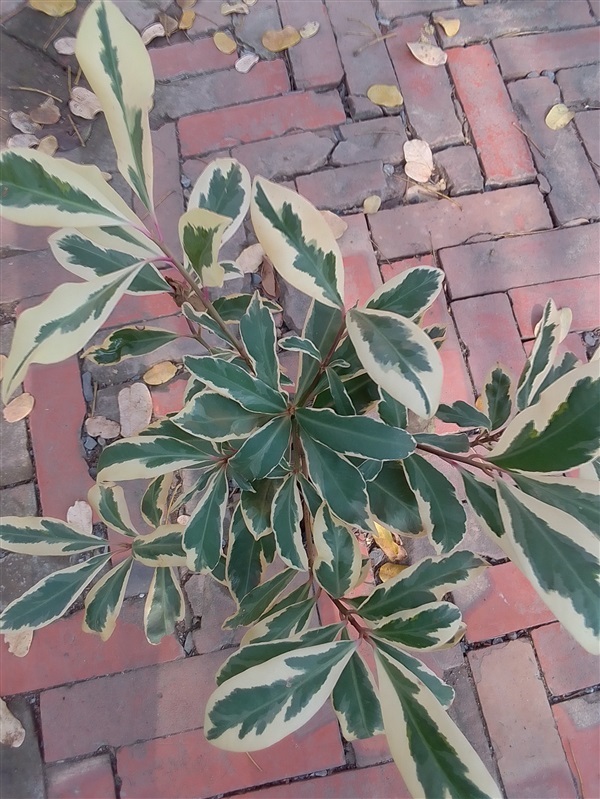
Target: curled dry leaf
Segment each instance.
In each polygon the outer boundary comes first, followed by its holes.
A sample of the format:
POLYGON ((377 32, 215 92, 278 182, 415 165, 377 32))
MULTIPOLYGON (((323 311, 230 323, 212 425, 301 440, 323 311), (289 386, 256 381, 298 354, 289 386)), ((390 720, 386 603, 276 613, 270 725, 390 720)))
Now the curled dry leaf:
POLYGON ((71 98, 69 102, 69 107, 72 113, 77 116, 89 120, 94 119, 97 114, 102 111, 102 107, 96 95, 92 92, 84 87, 78 86, 74 86, 71 92, 71 98))
POLYGON ((399 90, 396 86, 390 85, 377 84, 370 86, 367 92, 368 99, 373 103, 380 106, 391 108, 400 107, 403 103, 403 97, 399 90))
POLYGON ((248 53, 238 58, 235 64, 235 70, 241 73, 245 74, 249 72, 260 60, 258 55, 253 53, 248 53))
POLYGON ((95 438, 101 437, 108 440, 113 439, 119 436, 121 429, 119 423, 102 416, 92 416, 87 419, 85 423, 85 429, 87 434, 95 438))
POLYGON ((405 166, 405 172, 408 177, 420 183, 426 183, 429 179, 433 171, 433 158, 431 149, 427 143, 421 140, 416 139, 405 142, 404 146, 405 166))
POLYGON ((49 135, 42 138, 39 143, 37 150, 51 156, 55 154, 58 149, 58 142, 57 138, 53 135, 49 135))
POLYGON ((143 379, 146 384, 156 386, 164 384, 173 378, 177 372, 177 367, 172 362, 166 361, 154 365, 143 374, 143 379))
POLYGON ((224 16, 228 16, 236 13, 241 14, 248 14, 249 10, 248 6, 242 2, 238 2, 233 4, 225 3, 221 4, 221 14, 224 16))
POLYGON ((141 34, 141 38, 144 45, 148 46, 147 45, 156 38, 165 37, 166 34, 163 25, 160 23, 154 23, 144 29, 141 34))
POLYGON ((348 228, 348 224, 343 219, 333 212, 326 210, 320 212, 327 223, 336 240, 340 239, 348 228))
POLYGON ((218 31, 213 36, 213 42, 219 51, 225 54, 233 54, 237 49, 237 43, 231 36, 224 32, 218 31))
POLYGON ((187 30, 191 29, 194 23, 195 19, 195 12, 191 9, 185 9, 182 14, 178 26, 180 30, 187 30))
POLYGON ((280 52, 294 46, 300 42, 302 37, 297 29, 289 25, 280 30, 269 30, 264 33, 262 37, 262 43, 265 48, 271 52, 280 52))
POLYGON ((15 748, 20 747, 25 738, 25 731, 21 723, 10 711, 4 700, 0 698, 0 744, 6 745, 15 748))
POLYGON ((3 354, 0 354, 0 381, 2 381, 4 368, 7 360, 7 356, 3 354))
POLYGON ((460 19, 451 19, 445 18, 441 16, 434 16, 433 18, 435 23, 439 25, 443 29, 445 34, 449 37, 455 36, 458 32, 460 28, 460 19))
POLYGON ((165 32, 166 37, 168 38, 174 33, 178 30, 179 24, 178 20, 162 12, 158 16, 158 22, 162 25, 165 32))
POLYGON ((428 66, 441 66, 447 62, 447 54, 436 45, 419 42, 415 42, 406 44, 415 58, 422 63, 428 66))
POLYGON ((93 514, 91 506, 87 502, 82 500, 77 500, 73 505, 68 508, 66 516, 66 521, 82 534, 91 536, 93 528, 93 514))
POLYGON ((52 17, 61 17, 72 11, 76 8, 76 0, 29 0, 29 6, 34 9, 42 12, 52 17))
POLYGON ((121 432, 124 437, 127 437, 135 435, 142 431, 150 422, 152 414, 152 400, 151 395, 146 385, 142 382, 137 382, 131 386, 123 389, 119 392, 118 400, 120 415, 121 432))
POLYGON ((6 405, 3 411, 3 416, 6 421, 10 423, 15 423, 27 417, 31 412, 35 403, 34 397, 30 394, 25 392, 16 397, 6 405))
POLYGON ((57 52, 62 55, 66 55, 69 56, 75 54, 76 37, 62 37, 54 41, 54 47, 57 52))
POLYGON ((33 134, 25 133, 21 133, 11 137, 7 141, 7 147, 11 148, 14 147, 24 147, 28 148, 35 147, 39 142, 38 137, 33 134))
POLYGON ((382 582, 386 582, 399 574, 407 568, 407 564, 389 563, 384 563, 380 568, 378 574, 379 577, 382 582))
POLYGON ((242 251, 236 260, 236 263, 243 273, 252 273, 257 271, 262 264, 265 254, 264 250, 261 244, 258 243, 251 245, 242 251))
POLYGON ((36 108, 32 110, 30 116, 33 121, 42 125, 49 125, 56 124, 60 119, 61 113, 53 98, 48 98, 36 108))
POLYGON ((553 106, 545 117, 545 124, 552 130, 559 130, 563 128, 573 119, 575 115, 565 104, 560 103, 553 106))
POLYGON ((26 112, 20 111, 11 112, 9 116, 10 121, 13 126, 22 133, 27 134, 33 134, 39 132, 41 129, 41 125, 35 122, 26 112))
POLYGON ((300 38, 306 39, 311 38, 316 35, 320 28, 320 23, 316 21, 309 21, 302 26, 299 30, 300 38))
POLYGON ((395 562, 404 561, 407 557, 407 553, 405 549, 396 539, 392 532, 387 528, 374 521, 374 532, 372 532, 373 539, 389 560, 395 562))
POLYGON ((24 629, 16 632, 10 632, 4 633, 4 638, 8 646, 8 651, 15 656, 21 658, 26 656, 29 652, 33 637, 33 630, 28 629, 24 629))
POLYGON ((363 209, 364 213, 370 214, 374 214, 380 209, 381 205, 381 198, 377 195, 371 195, 365 199, 363 203, 363 209))

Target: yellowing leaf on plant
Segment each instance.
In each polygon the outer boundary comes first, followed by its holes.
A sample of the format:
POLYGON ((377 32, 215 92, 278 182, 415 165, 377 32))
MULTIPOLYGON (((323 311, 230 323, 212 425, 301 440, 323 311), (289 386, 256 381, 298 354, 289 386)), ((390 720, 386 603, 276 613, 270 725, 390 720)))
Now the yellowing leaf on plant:
POLYGON ((75 37, 63 37, 55 40, 54 43, 54 47, 57 52, 62 55, 75 55, 75 47, 76 41, 75 37))
POLYGON ((66 521, 71 525, 79 532, 84 535, 91 535, 93 530, 93 513, 91 507, 87 501, 79 500, 67 509, 66 521))
POLYGON ((374 214, 380 209, 381 205, 381 198, 376 195, 371 195, 365 199, 363 203, 363 212, 369 214, 374 214))
POLYGON ((49 135, 42 138, 39 143, 38 148, 38 152, 42 152, 48 155, 53 156, 58 149, 58 142, 57 138, 53 135, 49 135))
POLYGON ((388 562, 388 563, 383 563, 379 570, 378 575, 380 579, 384 583, 395 577, 403 571, 408 568, 408 564, 401 564, 388 562))
POLYGON ((14 112, 11 112, 9 116, 10 121, 13 126, 22 133, 29 134, 33 134, 38 132, 41 130, 41 126, 32 119, 30 115, 22 111, 18 111, 14 112))
POLYGON ((47 125, 56 124, 60 119, 61 113, 53 98, 48 98, 36 108, 31 111, 30 115, 32 120, 37 123, 43 125, 47 125))
POLYGON ((195 13, 193 9, 185 9, 182 14, 179 21, 178 26, 180 30, 187 30, 191 29, 194 23, 195 19, 195 13))
POLYGON ((447 54, 436 45, 419 42, 415 42, 406 44, 415 58, 422 63, 428 66, 440 66, 446 63, 447 59, 447 54))
POLYGON ((433 171, 433 158, 430 146, 424 141, 416 139, 405 142, 403 149, 405 158, 405 172, 407 176, 419 183, 426 183, 429 179, 433 171))
POLYGON ((260 60, 258 55, 254 53, 248 53, 238 58, 235 64, 235 69, 240 73, 245 74, 249 72, 260 60))
POLYGON ((8 646, 8 651, 16 657, 22 658, 26 656, 29 652, 33 636, 33 630, 29 629, 24 629, 14 632, 8 632, 4 633, 4 638, 8 646))
POLYGON ((170 16, 165 13, 160 13, 158 16, 158 21, 163 27, 167 38, 177 31, 179 26, 178 20, 170 16))
POLYGON ((39 144, 39 139, 35 134, 27 133, 21 133, 9 138, 6 143, 8 148, 19 148, 23 147, 28 148, 34 147, 39 144))
POLYGON ((85 423, 85 429, 87 434, 95 438, 101 437, 109 440, 117 437, 120 433, 120 426, 118 422, 109 419, 103 416, 92 416, 87 419, 85 423))
POLYGON ((448 37, 452 37, 456 35, 460 28, 460 19, 451 19, 445 18, 441 16, 434 15, 433 19, 435 23, 441 26, 445 33, 448 37))
POLYGON ((217 31, 213 36, 213 42, 219 51, 225 54, 233 54, 237 49, 237 44, 233 38, 225 32, 217 31))
POLYGON ((146 384, 155 386, 164 384, 173 378, 177 372, 177 367, 172 362, 166 361, 154 365, 147 371, 143 374, 143 379, 146 384))
POLYGON ((289 25, 280 30, 269 30, 264 33, 262 37, 262 43, 265 48, 271 52, 280 52, 294 46, 300 42, 302 37, 297 29, 289 25))
POLYGON ((127 437, 136 435, 144 429, 150 422, 152 414, 152 399, 149 391, 146 385, 142 382, 138 382, 129 387, 125 388, 120 391, 118 397, 120 416, 121 431, 123 436, 127 437))
POLYGON ((249 14, 249 9, 245 3, 241 2, 238 2, 233 4, 225 3, 221 4, 221 14, 224 16, 228 16, 236 13, 241 14, 249 14))
POLYGON ((309 21, 302 26, 299 30, 300 38, 306 39, 311 38, 316 35, 320 28, 319 22, 315 21, 309 21))
POLYGON ((71 92, 71 98, 69 102, 69 107, 72 113, 77 116, 89 120, 93 119, 96 115, 102 111, 102 107, 98 98, 94 93, 84 87, 78 86, 74 86, 71 92))
POLYGON ((392 108, 398 107, 403 104, 403 99, 402 95, 397 87, 392 85, 375 84, 370 87, 367 92, 368 99, 375 104, 380 106, 392 108))
POLYGON ((166 35, 164 27, 161 23, 154 23, 144 29, 141 34, 141 38, 144 45, 148 46, 147 45, 156 38, 163 37, 166 35))
POLYGON ((6 421, 10 423, 15 423, 27 417, 31 412, 35 403, 34 397, 30 394, 26 392, 16 397, 9 403, 5 407, 3 411, 3 416, 6 421))
POLYGON ((20 722, 10 711, 4 700, 0 698, 0 744, 6 745, 15 748, 20 747, 25 738, 25 730, 20 722))
POLYGON ((262 264, 265 254, 264 250, 261 244, 258 243, 251 245, 242 251, 236 260, 236 263, 243 273, 252 273, 257 271, 262 264))
POLYGON ((327 223, 333 234, 335 239, 339 240, 347 229, 348 225, 343 219, 333 212, 326 210, 321 210, 321 214, 327 223))
POLYGON ((374 531, 371 533, 374 540, 389 560, 394 561, 404 560, 407 556, 406 550, 396 539, 392 532, 387 528, 374 521, 373 523, 374 531))
POLYGON ((76 8, 76 0, 29 0, 29 6, 34 9, 42 12, 52 17, 61 17, 72 11, 76 8))
POLYGON ((545 122, 548 128, 552 130, 559 130, 563 128, 573 119, 575 115, 565 104, 560 103, 553 106, 545 117, 545 122))

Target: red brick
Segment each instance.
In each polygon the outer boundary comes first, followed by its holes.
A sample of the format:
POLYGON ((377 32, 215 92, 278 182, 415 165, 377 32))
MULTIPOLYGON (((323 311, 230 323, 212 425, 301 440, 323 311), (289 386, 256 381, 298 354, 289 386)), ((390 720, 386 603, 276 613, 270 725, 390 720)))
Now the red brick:
POLYGON ((367 161, 380 160, 386 163, 396 165, 404 162, 403 146, 407 139, 403 123, 401 117, 385 117, 387 118, 372 119, 340 126, 339 131, 343 140, 338 143, 330 159, 331 164, 335 166, 358 164, 367 161))
POLYGON ((562 703, 553 705, 552 710, 571 770, 582 797, 593 797, 600 796, 600 760, 597 756, 600 740, 600 731, 599 710, 600 692, 580 697, 562 703))
POLYGON ((556 80, 561 90, 563 101, 567 104, 577 104, 581 103, 591 105, 595 105, 599 93, 598 86, 598 82, 600 75, 600 66, 597 64, 587 66, 557 71, 556 80))
POLYGON ((559 623, 554 623, 532 631, 532 637, 536 651, 547 686, 553 695, 558 696, 591 686, 600 682, 600 662, 599 658, 585 651, 559 623))
POLYGON ((8 254, 14 252, 45 250, 47 246, 47 239, 55 230, 55 228, 20 225, 6 219, 2 219, 2 238, 0 249, 8 254))
POLYGON ((320 0, 303 0, 302 4, 294 0, 279 0, 279 9, 283 25, 290 25, 299 29, 308 20, 319 22, 320 27, 318 36, 302 42, 302 47, 293 47, 287 51, 292 67, 296 89, 321 88, 332 88, 340 84, 344 77, 344 73, 337 48, 336 42, 327 11, 320 0))
POLYGON ((435 154, 435 162, 445 175, 447 183, 446 192, 452 196, 475 193, 483 190, 483 179, 478 159, 474 148, 469 145, 449 148, 435 154))
POLYGON ((340 211, 360 207, 365 199, 371 195, 378 195, 383 201, 404 193, 404 188, 396 181, 395 185, 390 185, 383 170, 383 164, 378 160, 365 163, 325 170, 308 175, 298 177, 296 181, 299 192, 319 208, 340 211))
POLYGON ((218 653, 163 663, 43 692, 40 698, 40 708, 46 761, 56 761, 93 752, 100 746, 107 745, 117 747, 202 727, 205 705, 214 688, 214 674, 226 657, 226 653, 218 653))
POLYGON ((285 785, 280 785, 247 794, 250 799, 314 799, 318 797, 322 799, 410 799, 410 794, 395 765, 391 763, 377 768, 353 770, 348 770, 313 779, 299 781, 285 785))
POLYGON ((506 368, 515 380, 518 377, 525 361, 523 349, 508 297, 504 294, 491 294, 484 296, 453 302, 451 307, 457 326, 459 336, 467 348, 467 356, 476 391, 481 391, 485 380, 492 368, 499 364, 506 368))
POLYGON ((583 112, 577 114, 576 119, 576 124, 589 158, 592 161, 595 168, 596 174, 600 175, 600 110, 596 109, 583 112))
POLYGON ((19 659, 3 653, 1 674, 2 696, 35 691, 73 682, 158 663, 171 661, 183 655, 182 649, 174 636, 166 638, 157 646, 149 645, 144 634, 142 624, 142 603, 127 601, 124 605, 113 634, 107 642, 102 642, 99 637, 82 631, 83 612, 78 612, 36 631, 30 651, 26 658, 19 659))
POLYGON ((455 246, 478 236, 483 240, 507 233, 527 232, 551 227, 552 223, 541 194, 534 185, 502 189, 481 195, 465 196, 457 200, 458 206, 445 200, 433 201, 381 211, 369 219, 375 242, 383 258, 391 260, 430 252, 445 246, 455 246))
POLYGON ((441 250, 439 256, 447 278, 451 295, 454 299, 493 292, 506 291, 514 287, 549 282, 561 278, 578 278, 597 274, 597 267, 600 257, 600 226, 596 224, 548 231, 520 237, 511 237, 494 241, 470 244, 441 250))
POLYGON ((490 47, 485 45, 457 48, 448 51, 448 62, 458 96, 466 114, 485 173, 487 186, 499 186, 514 182, 522 182, 533 179, 536 173, 527 142, 523 134, 515 127, 516 117, 490 47))
POLYGON ((187 384, 187 378, 183 377, 172 381, 165 385, 154 387, 151 392, 152 396, 153 411, 155 418, 161 418, 167 414, 179 412, 183 406, 183 399, 187 384))
POLYGON ((152 796, 164 799, 201 799, 225 792, 238 790, 301 774, 344 765, 344 756, 337 726, 330 710, 324 709, 309 723, 291 736, 265 751, 252 752, 252 761, 245 753, 233 753, 216 748, 207 742, 201 729, 123 748, 117 754, 118 772, 122 780, 121 799, 147 799, 152 796))
POLYGON ((109 755, 105 754, 73 763, 68 763, 49 766, 46 771, 47 787, 47 799, 73 799, 73 797, 79 797, 91 799, 115 799, 116 795, 113 773, 109 755))
POLYGON ((531 585, 514 564, 509 562, 490 567, 465 586, 453 591, 454 600, 461 609, 467 628, 467 639, 473 642, 488 640, 508 633, 554 621, 553 614, 537 595, 531 585))
POLYGON ((394 35, 385 42, 392 60, 404 101, 406 112, 417 137, 426 141, 433 147, 444 146, 464 142, 462 127, 456 115, 452 97, 453 93, 446 69, 442 67, 433 69, 419 62, 412 54, 406 43, 418 41, 424 24, 428 21, 425 17, 417 17, 403 22, 393 30, 394 35))
POLYGON ((299 174, 309 174, 324 166, 335 145, 332 135, 314 133, 309 131, 290 135, 276 139, 245 144, 232 149, 232 156, 247 167, 251 175, 260 175, 269 179, 291 178, 299 174))
POLYGON ((134 322, 149 320, 171 315, 178 309, 171 294, 167 293, 148 295, 126 295, 121 299, 113 312, 104 324, 102 330, 121 326, 134 322))
POLYGON ((531 643, 524 638, 495 646, 474 651, 468 655, 479 697, 497 759, 498 766, 508 796, 523 799, 576 799, 576 792, 540 677, 531 643))
POLYGON ((198 114, 183 118, 178 122, 182 155, 187 156, 202 154, 243 143, 280 136, 295 129, 313 130, 345 122, 345 115, 339 95, 335 91, 318 94, 311 92, 303 92, 246 104, 242 107, 222 109, 198 114))
POLYGON ((211 37, 190 42, 177 43, 168 47, 154 48, 149 51, 156 81, 168 80, 177 77, 200 74, 228 68, 233 66, 237 58, 236 53, 229 55, 220 52, 215 46, 211 37))
POLYGON ((599 282, 597 277, 587 277, 578 279, 558 281, 541 285, 522 287, 509 291, 514 313, 523 338, 533 337, 533 328, 540 316, 539 309, 549 298, 553 298, 558 307, 570 307, 573 313, 572 330, 577 331, 592 330, 600 325, 600 301, 599 282))
POLYGON ((455 9, 458 5, 458 0, 378 0, 378 6, 380 14, 385 18, 390 20, 399 17, 404 17, 415 14, 428 14, 435 11, 450 9, 455 9))
POLYGON ((595 15, 596 19, 600 19, 600 0, 589 0, 589 3, 593 13, 595 15))
MULTIPOLYGON (((10 303, 22 299, 47 294, 63 283, 69 282, 74 283, 81 282, 80 278, 72 274, 58 264, 51 252, 46 250, 36 252, 26 253, 6 258, 2 262, 2 278, 0 284, 0 303, 10 303)), ((2 233, 4 241, 4 227, 6 221, 2 220, 2 233)))
POLYGON ((348 224, 348 228, 340 239, 339 244, 344 261, 345 304, 348 309, 357 302, 363 304, 382 283, 381 277, 371 242, 365 216, 361 213, 344 217, 344 221, 348 224))
MULTIPOLYGON (((598 58, 598 35, 596 27, 581 29, 569 30, 526 36, 499 39, 493 42, 504 78, 511 79, 525 76, 532 71, 539 72, 583 65, 596 62, 598 58)), ((553 16, 549 12, 547 3, 542 3, 545 18, 549 19, 553 16)), ((578 4, 570 2, 566 10, 568 15, 578 4)), ((558 7, 564 7, 564 3, 558 2, 558 7)), ((594 24, 590 17, 589 23, 594 24)))

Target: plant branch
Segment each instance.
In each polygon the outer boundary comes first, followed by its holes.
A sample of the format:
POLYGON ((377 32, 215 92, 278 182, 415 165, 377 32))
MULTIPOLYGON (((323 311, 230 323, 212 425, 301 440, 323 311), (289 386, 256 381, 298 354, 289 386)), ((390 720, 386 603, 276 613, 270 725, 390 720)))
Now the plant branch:
POLYGON ((478 468, 489 474, 493 470, 500 472, 509 472, 505 469, 482 459, 478 456, 466 456, 447 452, 428 445, 420 443, 416 445, 417 449, 434 455, 448 461, 454 461, 467 464, 472 467, 478 468))

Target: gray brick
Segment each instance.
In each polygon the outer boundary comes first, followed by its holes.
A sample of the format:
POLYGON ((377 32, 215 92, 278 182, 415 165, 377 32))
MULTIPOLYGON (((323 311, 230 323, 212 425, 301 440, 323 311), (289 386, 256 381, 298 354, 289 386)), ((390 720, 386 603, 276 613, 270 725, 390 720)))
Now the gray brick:
POLYGON ((385 117, 380 119, 373 119, 341 126, 340 131, 343 141, 339 142, 332 155, 331 160, 332 165, 344 165, 359 164, 367 161, 378 160, 395 165, 404 163, 403 146, 407 139, 403 123, 399 117, 385 117))
POLYGON ((25 739, 22 745, 16 749, 3 745, 1 758, 2 764, 0 771, 0 795, 6 799, 45 799, 45 792, 42 761, 36 731, 32 707, 25 698, 21 697, 9 701, 8 706, 13 715, 22 723, 25 730, 25 739))
POLYGON ((4 489, 0 491, 0 516, 33 516, 37 515, 37 500, 33 483, 25 484, 4 489))
POLYGON ((0 419, 0 440, 2 444, 2 449, 0 457, 0 487, 3 487, 32 479, 33 475, 33 468, 28 449, 28 443, 25 421, 8 424, 2 415, 0 419))

